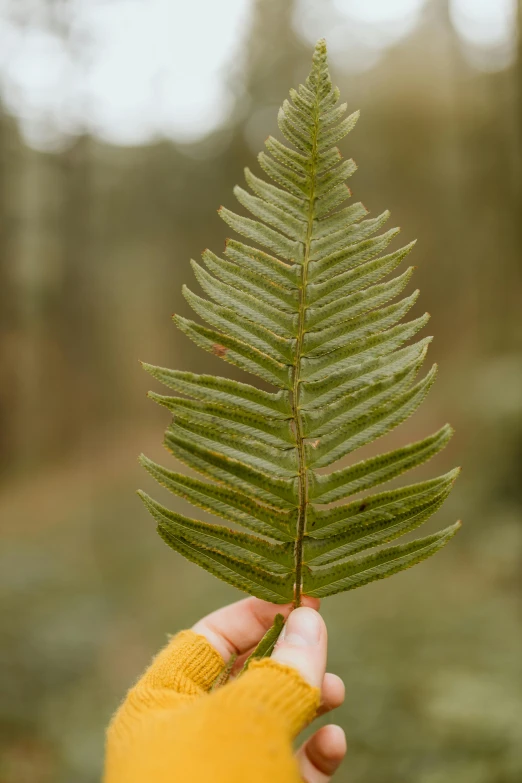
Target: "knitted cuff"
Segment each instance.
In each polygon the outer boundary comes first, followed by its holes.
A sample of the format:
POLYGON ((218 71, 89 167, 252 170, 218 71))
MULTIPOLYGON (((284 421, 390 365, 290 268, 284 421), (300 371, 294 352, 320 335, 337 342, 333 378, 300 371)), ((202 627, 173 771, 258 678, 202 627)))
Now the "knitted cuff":
POLYGON ((260 705, 274 714, 287 729, 289 735, 293 738, 313 719, 320 704, 320 690, 308 684, 298 672, 293 668, 266 658, 254 662, 250 665, 248 671, 229 687, 228 696, 232 698, 250 701, 253 707, 260 705))
POLYGON ((204 637, 189 630, 180 632, 169 643, 156 657, 137 685, 145 687, 159 689, 163 688, 172 689, 180 693, 184 693, 191 689, 186 686, 191 683, 207 691, 225 665, 223 659, 204 637))

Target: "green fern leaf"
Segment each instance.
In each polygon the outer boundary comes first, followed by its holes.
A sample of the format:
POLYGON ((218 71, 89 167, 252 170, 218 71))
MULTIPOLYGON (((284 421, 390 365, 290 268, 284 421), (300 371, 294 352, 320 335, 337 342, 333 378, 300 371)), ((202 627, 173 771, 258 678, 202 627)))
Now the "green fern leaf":
POLYGON ((277 642, 284 625, 284 617, 280 614, 276 614, 273 625, 272 625, 262 638, 255 649, 247 659, 242 670, 242 672, 246 671, 253 660, 260 658, 270 656, 277 642))
MULTIPOLYGON (((245 169, 246 188, 236 187, 233 192, 248 217, 222 207, 218 214, 244 240, 228 239, 223 259, 206 249, 202 266, 192 261, 195 276, 207 299, 183 287, 185 298, 205 325, 175 315, 175 325, 200 347, 277 388, 272 393, 245 382, 145 365, 145 369, 174 392, 176 396, 149 395, 174 415, 164 442, 176 458, 202 475, 201 479, 173 472, 141 456, 141 463, 160 484, 189 503, 249 531, 241 532, 176 514, 140 492, 166 543, 183 556, 236 587, 271 602, 300 604, 303 593, 319 597, 349 590, 409 568, 437 552, 457 532, 458 523, 436 534, 404 543, 385 546, 422 525, 444 502, 457 476, 457 469, 440 477, 335 505, 331 504, 383 484, 431 459, 448 443, 453 430, 448 426, 414 444, 333 470, 338 460, 388 433, 409 417, 421 405, 435 378, 436 366, 418 380, 431 337, 409 342, 427 323, 428 315, 401 323, 419 295, 417 291, 394 303, 411 279, 413 266, 389 280, 416 243, 385 253, 399 229, 382 230, 390 216, 387 211, 371 219, 362 203, 341 206, 352 195, 345 182, 357 170, 353 160, 343 161, 336 144, 354 128, 359 113, 343 118, 347 104, 338 105, 339 91, 331 86, 324 41, 318 41, 307 83, 292 91, 278 114, 278 125, 289 146, 270 136, 258 161, 272 183, 245 169)), ((273 647, 283 621, 280 615, 254 655, 266 655, 273 647)))

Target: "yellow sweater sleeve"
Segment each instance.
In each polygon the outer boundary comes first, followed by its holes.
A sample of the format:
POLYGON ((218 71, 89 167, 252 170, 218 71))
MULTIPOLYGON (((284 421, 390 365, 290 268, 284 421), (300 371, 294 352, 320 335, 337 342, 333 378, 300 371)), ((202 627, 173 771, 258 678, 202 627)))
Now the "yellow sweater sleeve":
POLYGON ((105 783, 233 783, 299 783, 300 779, 292 752, 291 741, 313 717, 319 704, 319 691, 307 684, 295 670, 267 659, 254 662, 240 678, 211 693, 209 689, 224 665, 223 659, 205 639, 189 630, 177 635, 160 653, 135 687, 131 690, 111 721, 107 735, 105 783))

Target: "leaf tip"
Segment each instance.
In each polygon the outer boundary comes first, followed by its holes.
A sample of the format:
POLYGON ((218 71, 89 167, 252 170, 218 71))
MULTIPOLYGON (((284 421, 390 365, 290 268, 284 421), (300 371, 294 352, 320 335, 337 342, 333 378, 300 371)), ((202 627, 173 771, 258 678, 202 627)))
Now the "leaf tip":
POLYGON ((326 38, 320 38, 317 42, 314 47, 314 53, 312 58, 314 65, 321 65, 322 61, 326 58, 327 53, 326 44, 326 38))
POLYGON ((443 426, 442 430, 449 436, 447 437, 451 437, 454 435, 455 431, 451 424, 447 423, 443 426))
POLYGON ((157 393, 153 391, 149 391, 148 393, 147 391, 147 397, 153 401, 160 404, 164 404, 166 399, 164 396, 157 393))

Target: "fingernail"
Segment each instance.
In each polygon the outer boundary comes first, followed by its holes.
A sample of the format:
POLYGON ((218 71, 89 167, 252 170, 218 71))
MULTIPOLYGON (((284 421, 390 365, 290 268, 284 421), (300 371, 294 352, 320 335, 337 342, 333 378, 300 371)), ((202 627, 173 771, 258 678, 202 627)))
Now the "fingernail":
POLYGON ((283 630, 284 632, 283 639, 286 644, 302 647, 314 646, 319 643, 321 628, 321 623, 319 615, 314 610, 307 608, 298 608, 291 613, 283 630))

